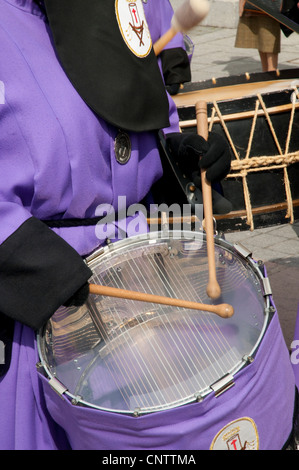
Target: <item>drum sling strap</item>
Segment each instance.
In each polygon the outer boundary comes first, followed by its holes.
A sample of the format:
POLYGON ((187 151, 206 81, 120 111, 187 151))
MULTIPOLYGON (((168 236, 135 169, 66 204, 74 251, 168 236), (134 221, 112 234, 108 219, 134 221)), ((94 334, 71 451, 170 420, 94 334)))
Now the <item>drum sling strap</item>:
MULTIPOLYGON (((69 227, 88 226, 93 226, 98 224, 99 223, 105 223, 109 222, 109 220, 108 216, 98 216, 100 217, 87 218, 83 219, 77 218, 72 218, 56 220, 40 220, 44 223, 50 228, 65 228, 69 227)), ((115 221, 114 220, 117 215, 115 213, 111 215, 111 222, 115 221)))

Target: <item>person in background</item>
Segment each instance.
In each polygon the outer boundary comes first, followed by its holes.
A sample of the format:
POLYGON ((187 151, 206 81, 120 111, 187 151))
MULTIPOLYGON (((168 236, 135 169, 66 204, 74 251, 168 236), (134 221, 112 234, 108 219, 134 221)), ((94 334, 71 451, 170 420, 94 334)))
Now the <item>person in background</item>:
POLYGON ((278 67, 278 60, 281 44, 281 35, 280 24, 274 19, 257 8, 246 2, 246 0, 239 0, 239 19, 235 42, 235 48, 252 48, 258 50, 261 62, 262 70, 264 72, 275 71, 278 67))
MULTIPOLYGON (((299 4, 298 0, 283 0, 283 3, 281 13, 289 19, 293 21, 295 23, 299 24, 299 4)), ((286 26, 280 23, 280 27, 283 33, 286 37, 289 37, 294 31, 286 26)))

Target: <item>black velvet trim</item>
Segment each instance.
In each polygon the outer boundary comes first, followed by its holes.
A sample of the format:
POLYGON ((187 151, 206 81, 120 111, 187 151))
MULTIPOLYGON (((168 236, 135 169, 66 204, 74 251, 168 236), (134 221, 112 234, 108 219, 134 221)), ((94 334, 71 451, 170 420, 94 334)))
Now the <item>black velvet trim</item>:
MULTIPOLYGON (((130 25, 121 25, 118 14, 117 2, 109 0, 71 0, 44 0, 45 5, 55 48, 61 64, 70 81, 81 97, 96 114, 116 127, 125 130, 139 132, 158 130, 169 126, 169 105, 165 88, 155 54, 148 40, 148 51, 142 49, 135 51, 127 44, 125 31, 120 30, 130 25)), ((130 26, 130 34, 137 38, 140 46, 147 34, 146 30, 130 26)))
POLYGON ((0 246, 0 312, 35 329, 40 328, 64 302, 68 300, 81 286, 87 282, 92 273, 77 252, 59 236, 40 221, 32 217, 26 221, 6 240, 0 246))
POLYGON ((167 49, 162 51, 160 55, 162 63, 162 69, 165 82, 166 85, 179 84, 191 81, 191 72, 189 59, 187 54, 185 50, 181 48, 173 48, 171 49, 167 49))

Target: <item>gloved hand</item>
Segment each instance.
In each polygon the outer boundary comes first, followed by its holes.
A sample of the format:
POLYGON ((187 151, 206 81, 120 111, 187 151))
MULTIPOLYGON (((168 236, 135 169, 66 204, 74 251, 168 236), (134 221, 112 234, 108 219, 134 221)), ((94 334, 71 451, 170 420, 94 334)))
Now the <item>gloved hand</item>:
POLYGON ((166 146, 168 151, 172 153, 182 171, 191 179, 193 172, 201 168, 206 169, 206 178, 211 182, 219 181, 224 178, 230 172, 231 156, 231 152, 229 146, 224 138, 220 135, 210 131, 207 142, 203 137, 196 134, 190 133, 174 133, 166 135, 166 146))
POLYGON ((171 95, 175 95, 179 92, 180 86, 180 84, 179 83, 175 83, 177 84, 166 85, 166 89, 169 94, 171 95))
POLYGON ((86 282, 83 286, 76 291, 63 305, 66 307, 76 306, 77 307, 82 306, 86 301, 88 297, 89 293, 89 284, 86 282))

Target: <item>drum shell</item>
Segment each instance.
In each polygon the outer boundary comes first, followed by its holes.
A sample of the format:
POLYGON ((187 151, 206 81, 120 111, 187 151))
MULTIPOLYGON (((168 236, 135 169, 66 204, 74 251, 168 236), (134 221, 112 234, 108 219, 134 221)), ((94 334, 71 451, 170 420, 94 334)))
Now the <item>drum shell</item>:
POLYGON ((53 419, 66 430, 72 449, 97 450, 208 450, 221 429, 229 423, 240 418, 249 418, 255 423, 257 430, 256 444, 260 450, 281 450, 292 433, 293 427, 295 392, 295 383, 287 349, 282 334, 277 314, 275 314, 260 346, 254 362, 239 372, 235 378, 235 385, 217 398, 212 393, 200 403, 195 403, 145 416, 133 417, 73 405, 66 396, 62 399, 50 386, 47 379, 40 374, 47 407, 53 419))
MULTIPOLYGON (((66 431, 72 449, 122 449, 129 450, 136 449, 179 450, 208 449, 215 444, 215 438, 228 424, 236 422, 250 422, 254 432, 252 447, 262 449, 279 449, 283 447, 293 429, 295 386, 294 376, 276 312, 266 329, 252 358, 246 359, 244 365, 234 376, 230 388, 224 389, 221 395, 211 389, 209 394, 191 403, 139 416, 133 416, 132 414, 113 412, 88 406, 84 401, 67 393, 67 389, 59 390, 53 383, 53 377, 47 376, 46 369, 39 369, 47 407, 53 419, 66 431)), ((269 310, 276 310, 271 298, 267 302, 269 310)), ((246 437, 241 431, 239 441, 245 443, 246 437)))
MULTIPOLYGON (((236 311, 232 317, 226 318, 200 310, 180 309, 154 303, 140 302, 106 296, 91 296, 83 307, 59 308, 37 337, 41 360, 48 376, 59 380, 69 396, 82 404, 103 410, 131 414, 140 414, 156 412, 194 402, 198 396, 204 397, 211 392, 211 385, 221 383, 224 377, 234 375, 246 364, 248 356, 254 355, 267 328, 269 317, 269 298, 262 267, 253 261, 246 250, 234 247, 218 236, 214 245, 217 277, 221 290, 221 296, 216 303, 231 304, 236 311)), ((86 260, 93 273, 92 282, 107 286, 157 294, 177 298, 187 298, 196 302, 211 303, 207 293, 208 271, 207 245, 205 235, 201 232, 175 230, 175 231, 152 232, 113 243, 95 253, 86 260)))

